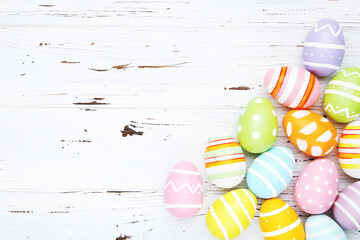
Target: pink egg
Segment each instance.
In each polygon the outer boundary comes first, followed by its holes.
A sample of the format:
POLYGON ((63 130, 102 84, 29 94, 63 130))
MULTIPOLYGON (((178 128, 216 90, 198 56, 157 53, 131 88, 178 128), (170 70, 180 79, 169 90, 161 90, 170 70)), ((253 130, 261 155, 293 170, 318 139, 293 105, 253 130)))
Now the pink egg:
POLYGON ((294 197, 297 205, 304 211, 311 214, 319 214, 323 213, 329 209, 333 204, 336 198, 338 190, 339 184, 339 179, 337 170, 335 164, 331 161, 325 158, 321 158, 314 160, 303 169, 298 178, 295 184, 294 193, 294 197))
POLYGON ((199 172, 195 165, 190 162, 184 161, 176 164, 170 171, 168 175, 164 189, 164 202, 167 209, 170 213, 176 217, 181 218, 188 218, 194 216, 201 208, 203 200, 204 193, 203 188, 203 183, 199 172))

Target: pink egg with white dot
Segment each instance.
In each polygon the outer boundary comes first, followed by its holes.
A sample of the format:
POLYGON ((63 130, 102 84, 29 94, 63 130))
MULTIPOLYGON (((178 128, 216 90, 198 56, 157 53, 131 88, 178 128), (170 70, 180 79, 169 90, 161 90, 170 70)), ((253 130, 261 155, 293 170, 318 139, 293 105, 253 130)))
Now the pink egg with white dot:
POLYGON ((336 199, 339 185, 339 178, 338 173, 336 167, 334 163, 328 159, 324 158, 320 158, 315 160, 314 160, 305 167, 300 174, 295 184, 294 191, 294 196, 296 203, 301 210, 310 214, 320 214, 325 212, 330 209, 336 199))
POLYGON ((180 218, 188 218, 194 216, 201 208, 204 196, 203 183, 199 172, 195 165, 188 161, 184 161, 176 164, 170 171, 168 175, 164 189, 164 202, 167 209, 173 216, 180 218))

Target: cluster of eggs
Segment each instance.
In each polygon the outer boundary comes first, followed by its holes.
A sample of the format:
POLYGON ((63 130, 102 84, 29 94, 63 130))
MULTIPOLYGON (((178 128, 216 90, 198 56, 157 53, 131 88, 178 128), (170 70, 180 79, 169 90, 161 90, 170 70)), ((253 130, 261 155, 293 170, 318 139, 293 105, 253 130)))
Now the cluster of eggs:
MULTIPOLYGON (((306 220, 305 229, 295 210, 277 196, 285 190, 292 179, 295 167, 294 153, 285 146, 273 146, 278 135, 278 117, 272 104, 267 98, 259 97, 251 99, 241 112, 237 127, 237 140, 232 136, 217 137, 209 140, 205 152, 205 169, 210 181, 218 187, 228 189, 236 187, 245 178, 249 189, 236 189, 226 193, 217 200, 209 209, 206 216, 206 224, 211 234, 219 239, 232 239, 240 235, 249 225, 255 214, 257 206, 257 197, 265 199, 260 209, 259 222, 264 239, 279 240, 288 239, 292 240, 317 239, 335 239, 342 240, 347 238, 341 227, 351 230, 360 230, 360 181, 353 183, 338 194, 339 184, 339 176, 335 164, 325 157, 338 146, 338 157, 342 170, 351 177, 360 179, 360 121, 354 121, 360 113, 360 69, 353 67, 346 68, 337 74, 329 83, 324 96, 324 110, 335 122, 348 123, 343 132, 338 143, 338 134, 333 124, 325 117, 307 109, 318 101, 321 91, 319 81, 315 76, 327 76, 338 70, 344 57, 345 45, 342 31, 338 23, 331 19, 322 19, 316 23, 307 35, 304 46, 303 62, 306 69, 283 66, 270 69, 265 75, 264 82, 266 89, 280 104, 293 109, 284 116, 282 124, 285 132, 291 143, 303 153, 316 158, 303 169, 297 179, 294 188, 294 198, 297 205, 303 211, 312 215, 306 220), (247 171, 243 149, 253 154, 260 154, 251 164, 247 171), (336 221, 323 214, 332 207, 336 221)), ((203 183, 198 169, 190 162, 183 161, 175 165, 169 173, 164 190, 164 200, 166 207, 171 214, 180 218, 188 218, 194 216, 201 208, 204 196, 203 183)))

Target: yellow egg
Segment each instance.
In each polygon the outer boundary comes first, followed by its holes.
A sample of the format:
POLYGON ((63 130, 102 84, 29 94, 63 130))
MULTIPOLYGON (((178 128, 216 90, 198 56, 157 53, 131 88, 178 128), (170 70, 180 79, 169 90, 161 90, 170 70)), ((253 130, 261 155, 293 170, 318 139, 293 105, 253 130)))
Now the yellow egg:
POLYGON ((259 218, 261 230, 263 234, 265 240, 305 240, 305 234, 303 225, 299 217, 296 213, 287 203, 282 200, 277 198, 273 198, 265 201, 262 205, 260 211, 260 216, 259 218))
POLYGON ((247 189, 236 189, 221 196, 210 208, 206 216, 206 223, 209 230, 216 238, 225 240, 232 239, 240 235, 249 225, 255 214, 257 203, 256 198, 252 192, 247 189))

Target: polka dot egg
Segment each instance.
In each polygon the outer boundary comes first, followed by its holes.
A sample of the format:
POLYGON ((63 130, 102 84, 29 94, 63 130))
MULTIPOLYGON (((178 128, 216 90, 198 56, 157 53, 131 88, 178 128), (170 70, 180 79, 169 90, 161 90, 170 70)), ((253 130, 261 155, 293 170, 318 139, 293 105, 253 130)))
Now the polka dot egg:
POLYGON ((328 19, 320 19, 315 25, 309 32, 307 36, 304 44, 303 57, 303 62, 307 70, 313 73, 318 76, 327 76, 339 69, 339 67, 342 63, 345 51, 345 43, 343 33, 339 24, 335 20, 326 18, 328 19))
POLYGON ((260 97, 258 97, 249 101, 249 102, 246 106, 242 112, 238 122, 238 127, 237 129, 239 142, 242 147, 249 152, 254 153, 260 153, 264 152, 272 147, 276 139, 278 130, 278 121, 276 113, 274 107, 268 99, 260 97))
POLYGON ((329 209, 333 204, 337 195, 339 184, 339 178, 337 170, 335 164, 331 161, 325 158, 314 160, 305 167, 300 174, 295 184, 294 191, 294 195, 295 201, 299 208, 304 211, 311 214, 319 214, 323 213, 329 209))
POLYGON ((346 123, 353 121, 359 117, 360 111, 360 69, 355 67, 349 67, 344 69, 335 76, 329 83, 325 91, 324 98, 323 107, 327 115, 337 122, 346 123))
POLYGON ((278 198, 272 198, 264 201, 260 209, 260 214, 259 218, 260 226, 263 236, 265 240, 305 240, 305 235, 304 228, 300 219, 292 207, 282 200, 278 198))
POLYGON ((286 147, 281 146, 277 146, 272 148, 266 152, 263 153, 254 160, 248 170, 246 180, 247 178, 247 183, 251 191, 257 196, 265 199, 275 197, 281 193, 288 185, 293 175, 295 164, 295 160, 294 155, 292 151, 286 147))
POLYGON ((301 151, 311 156, 317 157, 324 156, 328 154, 334 150, 337 144, 337 139, 338 135, 336 130, 332 123, 327 119, 321 115, 311 111, 305 110, 293 110, 288 112, 285 116, 283 120, 283 127, 287 136, 292 143, 301 151))

